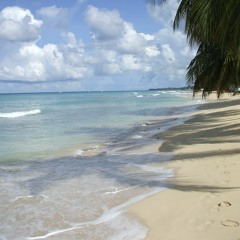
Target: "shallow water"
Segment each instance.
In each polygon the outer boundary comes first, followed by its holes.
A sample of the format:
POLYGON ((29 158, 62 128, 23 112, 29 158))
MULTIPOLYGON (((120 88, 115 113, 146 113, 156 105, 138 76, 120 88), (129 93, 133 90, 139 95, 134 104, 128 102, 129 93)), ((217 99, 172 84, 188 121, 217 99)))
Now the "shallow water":
POLYGON ((0 184, 0 239, 138 239, 143 239, 148 230, 139 223, 125 214, 127 206, 144 198, 164 189, 164 179, 173 175, 172 169, 162 169, 157 163, 171 159, 171 153, 158 153, 157 147, 162 141, 151 138, 153 134, 183 122, 196 106, 197 102, 176 96, 172 93, 150 92, 137 93, 126 92, 112 93, 91 93, 51 94, 7 95, 0 96, 3 103, 0 112, 1 143, 0 184))

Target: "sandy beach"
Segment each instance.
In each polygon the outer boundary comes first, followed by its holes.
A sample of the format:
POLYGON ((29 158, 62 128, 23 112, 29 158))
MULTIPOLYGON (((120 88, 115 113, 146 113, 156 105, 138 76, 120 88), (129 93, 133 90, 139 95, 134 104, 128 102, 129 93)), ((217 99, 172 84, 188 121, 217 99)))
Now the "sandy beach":
POLYGON ((149 229, 146 240, 175 240, 179 239, 190 240, 240 240, 240 176, 239 172, 240 166, 240 96, 229 98, 224 97, 219 100, 215 100, 209 99, 207 103, 201 106, 198 111, 194 114, 192 119, 165 132, 157 134, 155 137, 165 140, 159 148, 159 152, 173 152, 175 156, 171 161, 162 163, 163 167, 172 168, 176 171, 174 177, 168 179, 165 184, 167 189, 134 205, 129 208, 129 212, 140 219, 149 229))

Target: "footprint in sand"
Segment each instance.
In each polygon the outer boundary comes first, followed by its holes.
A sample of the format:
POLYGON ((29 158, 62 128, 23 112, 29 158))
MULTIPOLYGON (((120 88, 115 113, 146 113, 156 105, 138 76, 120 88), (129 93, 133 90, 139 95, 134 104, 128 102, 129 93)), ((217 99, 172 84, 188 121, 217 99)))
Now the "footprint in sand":
POLYGON ((221 220, 221 224, 224 226, 229 227, 238 227, 239 226, 239 222, 232 220, 226 219, 228 220, 222 221, 221 220))
POLYGON ((223 201, 217 204, 219 205, 217 206, 222 207, 230 207, 232 204, 229 202, 227 201, 223 201))
POLYGON ((213 212, 219 212, 220 210, 220 208, 225 207, 230 207, 232 204, 230 202, 226 201, 221 201, 223 202, 218 203, 217 207, 215 204, 214 208, 213 206, 211 210, 213 212))

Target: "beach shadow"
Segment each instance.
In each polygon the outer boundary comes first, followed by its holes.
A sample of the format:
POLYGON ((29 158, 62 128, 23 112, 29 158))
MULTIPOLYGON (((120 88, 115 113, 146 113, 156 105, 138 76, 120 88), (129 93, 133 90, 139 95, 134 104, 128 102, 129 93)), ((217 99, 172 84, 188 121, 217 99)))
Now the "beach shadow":
MULTIPOLYGON (((226 99, 219 98, 217 102, 216 101, 212 102, 208 102, 208 104, 209 108, 214 109, 218 109, 225 108, 227 105, 228 107, 229 101, 226 101, 226 99)), ((231 106, 236 106, 240 104, 240 100, 238 99, 231 99, 231 106)), ((203 105, 198 109, 205 109, 205 106, 203 105)))
POLYGON ((34 195, 44 194, 45 191, 55 186, 63 184, 67 181, 72 179, 79 180, 79 187, 81 187, 82 179, 90 175, 96 175, 100 177, 99 179, 107 179, 122 185, 131 187, 140 186, 147 186, 153 188, 165 188, 174 189, 180 191, 218 192, 223 191, 228 191, 237 188, 235 187, 225 187, 209 185, 205 185, 184 181, 179 178, 166 178, 167 176, 164 170, 155 172, 148 171, 147 167, 157 164, 162 161, 169 161, 167 155, 164 160, 158 153, 154 154, 143 154, 139 155, 137 154, 125 155, 121 154, 112 156, 103 153, 93 157, 61 158, 43 161, 24 163, 24 169, 9 174, 14 174, 16 179, 21 178, 23 176, 27 176, 32 173, 37 173, 26 180, 18 181, 19 187, 27 189, 30 195, 36 196, 34 195), (133 170, 126 172, 126 168, 129 168, 133 170), (147 171, 143 171, 146 166, 147 171))
MULTIPOLYGON (((184 123, 169 130, 169 131, 158 134, 155 137, 159 139, 165 139, 164 143, 160 146, 159 151, 162 152, 171 152, 182 148, 183 140, 185 145, 206 144, 219 144, 228 142, 229 143, 239 143, 240 139, 240 123, 236 123, 235 121, 240 114, 240 111, 234 111, 230 110, 224 112, 225 117, 231 117, 231 118, 219 123, 218 119, 224 114, 220 112, 217 113, 199 114, 195 116, 198 117, 193 120, 195 121, 189 120, 184 123)), ((226 154, 231 154, 231 152, 227 152, 226 154)), ((214 154, 219 154, 215 152, 214 154)))
MULTIPOLYGON (((240 124, 233 122, 228 122, 226 126, 217 122, 218 117, 220 118, 223 113, 217 112, 207 114, 199 114, 197 120, 189 120, 184 123, 156 136, 165 141, 159 149, 160 153, 131 154, 126 151, 116 152, 112 155, 104 152, 96 156, 65 157, 47 160, 5 165, 11 167, 19 167, 19 170, 7 173, 0 169, 0 174, 9 174, 12 178, 21 179, 18 181, 19 187, 26 188, 31 195, 37 195, 42 193, 53 186, 61 184, 67 180, 76 179, 80 180, 89 175, 96 175, 102 178, 112 180, 123 185, 134 186, 164 187, 182 191, 191 191, 212 192, 227 191, 239 187, 232 187, 205 185, 184 181, 180 178, 174 178, 166 179, 167 175, 160 171, 143 171, 144 167, 154 166, 157 164, 172 160, 167 154, 182 148, 183 141, 185 145, 224 143, 228 138, 228 142, 239 143, 240 129, 240 124), (221 133, 219 137, 216 137, 216 131, 221 133), (126 172, 126 168, 133 169, 126 172)), ((174 157, 174 160, 186 160, 199 159, 211 156, 229 156, 240 153, 240 149, 222 150, 219 146, 219 150, 180 154, 174 157)), ((224 112, 225 116, 235 117, 236 111, 229 110, 224 112)), ((211 107, 220 108, 224 107, 225 101, 218 104, 213 103, 211 107)), ((233 101, 233 104, 239 105, 239 101, 233 101)))
POLYGON ((193 192, 191 191, 197 192, 201 192, 216 193, 233 190, 238 189, 240 188, 240 187, 229 187, 219 186, 207 185, 197 184, 195 183, 182 181, 178 179, 172 179, 168 180, 164 183, 164 187, 169 188, 167 189, 172 189, 184 192, 193 192))

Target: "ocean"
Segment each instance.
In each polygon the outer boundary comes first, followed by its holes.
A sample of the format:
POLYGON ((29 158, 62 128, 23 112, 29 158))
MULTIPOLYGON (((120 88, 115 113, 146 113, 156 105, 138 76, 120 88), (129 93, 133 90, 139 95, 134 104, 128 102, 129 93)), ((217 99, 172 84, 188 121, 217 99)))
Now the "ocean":
POLYGON ((0 240, 43 239, 66 239, 101 240, 144 239, 148 230, 137 220, 127 214, 126 210, 129 205, 164 189, 164 179, 173 176, 173 170, 159 167, 159 162, 171 160, 172 153, 158 153, 157 148, 161 145, 162 139, 153 139, 153 135, 161 131, 165 131, 172 126, 183 123, 202 101, 191 98, 191 92, 185 91, 139 91, 137 92, 101 92, 55 93, 7 94, 0 94, 0 228, 0 240), (156 151, 152 151, 152 145, 156 147, 156 151))

